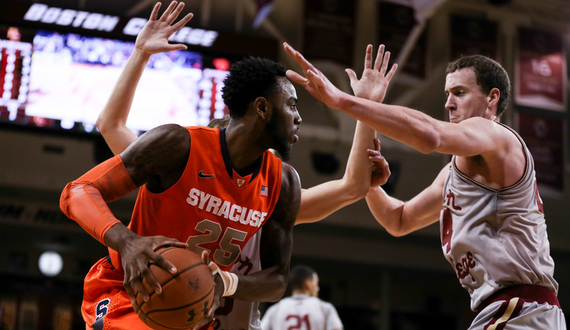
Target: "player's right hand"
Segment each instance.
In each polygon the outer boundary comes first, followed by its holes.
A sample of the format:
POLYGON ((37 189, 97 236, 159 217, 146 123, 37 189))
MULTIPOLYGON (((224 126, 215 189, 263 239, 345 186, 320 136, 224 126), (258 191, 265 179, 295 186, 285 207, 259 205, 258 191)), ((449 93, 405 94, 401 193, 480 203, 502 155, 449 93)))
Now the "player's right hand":
POLYGON ((314 97, 328 106, 333 109, 340 109, 343 93, 319 70, 315 66, 305 59, 303 55, 285 42, 283 45, 286 52, 300 67, 305 75, 305 77, 292 70, 287 70, 286 75, 290 80, 302 86, 314 97))
POLYGON ((380 139, 374 139, 374 149, 367 149, 370 161, 372 161, 373 165, 371 181, 371 187, 375 187, 384 185, 388 180, 391 174, 388 162, 385 159, 380 152, 380 139))
POLYGON ((135 236, 131 239, 125 241, 120 250, 121 260, 124 273, 124 279, 123 283, 126 290, 130 297, 132 303, 136 298, 136 294, 142 294, 143 300, 148 301, 150 293, 154 291, 157 295, 162 293, 162 288, 151 272, 149 266, 155 264, 171 273, 175 273, 176 269, 168 260, 155 252, 158 248, 169 246, 176 246, 186 248, 187 244, 179 241, 175 239, 162 236, 149 236, 145 237, 135 236))

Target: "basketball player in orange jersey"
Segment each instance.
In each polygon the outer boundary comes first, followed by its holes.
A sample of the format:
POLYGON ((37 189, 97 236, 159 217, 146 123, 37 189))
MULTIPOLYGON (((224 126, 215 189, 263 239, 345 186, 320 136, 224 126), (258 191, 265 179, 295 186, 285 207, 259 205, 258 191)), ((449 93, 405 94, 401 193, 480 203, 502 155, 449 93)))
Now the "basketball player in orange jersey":
MULTIPOLYGON (((86 276, 82 312, 88 328, 101 329, 147 329, 134 311, 130 300, 137 291, 147 301, 150 293, 143 285, 144 280, 157 295, 162 289, 147 267, 151 263, 175 273, 174 266, 154 252, 159 247, 168 245, 187 247, 197 252, 210 251, 209 258, 220 268, 215 277, 215 301, 204 323, 209 322, 221 297, 231 296, 238 299, 258 301, 275 301, 282 297, 287 285, 293 226, 299 209, 301 189, 298 174, 291 166, 283 162, 267 149, 274 148, 286 159, 292 144, 298 140, 297 132, 302 121, 296 107, 297 97, 294 87, 285 76, 285 67, 268 60, 251 58, 234 64, 225 82, 224 99, 230 110, 231 121, 225 130, 174 125, 164 125, 148 131, 120 154, 100 164, 64 188, 60 202, 62 211, 96 239, 109 247, 110 256, 97 262, 86 276), (245 244, 263 226, 260 257, 263 269, 252 274, 239 276, 229 271, 245 244), (110 211, 106 203, 122 197, 141 186, 130 224, 127 228, 110 211)), ((125 68, 110 99, 130 104, 137 84, 128 78, 132 72, 142 72, 153 51, 151 38, 145 51, 138 49, 125 68)), ((190 21, 191 13, 175 23, 184 5, 173 1, 159 18, 160 3, 154 7, 146 31, 158 31, 151 37, 163 39, 190 21)), ((185 45, 169 45, 168 50, 184 49, 185 45)))
MULTIPOLYGON (((364 197, 371 184, 372 165, 367 156, 367 148, 378 148, 373 144, 374 132, 357 122, 356 132, 345 173, 342 179, 330 181, 311 188, 302 190, 301 204, 296 224, 319 221, 335 211, 364 197)), ((113 96, 106 105, 97 121, 97 126, 114 154, 121 154, 137 137, 126 125, 131 106, 132 94, 142 74, 142 70, 130 70, 128 65, 115 89, 113 96)), ((260 329, 260 315, 257 302, 225 297, 222 301, 220 308, 216 310, 215 316, 214 329, 260 329)), ((371 75, 371 57, 367 59, 368 63, 360 81, 352 78, 351 84, 358 95, 379 101, 383 99, 389 83, 394 75, 397 65, 388 72, 389 51, 384 54, 383 46, 379 51, 375 68, 384 73, 380 79, 375 75, 371 75), (374 95, 360 86, 367 86, 366 82, 374 76, 374 85, 384 86, 374 95)), ((246 275, 261 270, 260 252, 263 248, 259 241, 262 229, 260 229, 244 247, 230 272, 240 275, 246 275)), ((167 35, 157 28, 144 28, 137 38, 137 46, 135 52, 157 53, 171 50, 167 35)), ((377 159, 376 170, 373 185, 380 185, 386 182, 389 175, 387 164, 383 159, 377 159)), ((228 122, 210 123, 210 127, 224 128, 228 122)), ((136 60, 137 54, 133 54, 131 61, 136 60)), ((163 26, 165 30, 170 26, 163 26)))
MULTIPOLYGON (((114 154, 122 153, 137 137, 125 126, 135 90, 145 65, 138 62, 154 53, 169 51, 175 49, 167 40, 173 32, 184 25, 177 24, 170 26, 152 18, 138 36, 136 49, 125 69, 98 121, 98 126, 114 154)), ((329 182, 303 191, 301 211, 296 223, 318 221, 338 209, 362 197, 368 191, 372 167, 367 159, 366 148, 371 146, 375 134, 368 129, 364 131, 362 125, 358 124, 352 151, 345 175, 342 179, 329 182), (367 131, 368 135, 357 133, 367 131), (368 178, 362 180, 363 175, 368 178)), ((233 297, 225 300, 224 306, 216 311, 217 324, 214 324, 216 329, 243 328, 255 329, 259 327, 259 313, 256 303, 239 299, 234 302, 233 297)), ((232 269, 233 273, 243 274, 253 273, 262 269, 260 254, 267 250, 261 242, 262 236, 259 230, 246 245, 232 269)), ((96 317, 90 316, 89 301, 84 302, 84 313, 86 320, 96 319, 95 325, 103 324, 110 318, 107 300, 92 299, 91 304, 96 303, 95 307, 96 317), (101 306, 101 301, 107 304, 101 306)), ((375 183, 384 183, 389 175, 386 161, 379 162, 375 183)), ((380 81, 375 81, 385 87, 382 93, 375 95, 376 99, 382 100, 388 84, 394 74, 396 66, 380 81)), ((386 72, 389 56, 388 52, 381 67, 386 72)), ((174 18, 164 22, 172 23, 174 18)), ((366 73, 361 80, 366 81, 366 73)), ((89 285, 86 281, 86 292, 89 285)), ((129 313, 133 310, 125 309, 129 313)), ((355 84, 361 83, 355 80, 355 84)))
MULTIPOLYGON (((384 184, 389 176, 387 164, 383 158, 375 159, 376 174, 371 182, 372 165, 367 156, 367 148, 380 148, 373 144, 374 131, 357 122, 356 132, 345 173, 342 179, 329 181, 311 188, 302 190, 300 210, 295 224, 319 221, 335 211, 364 197, 370 186, 384 184)), ((121 154, 137 137, 126 125, 131 106, 130 100, 124 98, 137 83, 142 71, 128 70, 122 77, 121 82, 130 82, 117 85, 116 89, 127 88, 129 89, 114 93, 120 97, 111 98, 99 116, 97 126, 114 154, 121 154)), ((235 299, 225 297, 215 315, 216 319, 213 325, 214 329, 260 329, 260 315, 257 302, 235 299)), ((390 71, 387 70, 390 54, 380 47, 375 68, 383 73, 380 79, 376 75, 372 75, 372 58, 367 56, 364 73, 361 80, 351 79, 352 87, 358 95, 379 101, 384 98, 388 85, 397 68, 396 64, 390 71), (369 79, 374 79, 374 85, 383 87, 374 90, 375 94, 365 88, 369 79)), ((231 270, 232 273, 247 275, 262 269, 259 258, 261 248, 259 241, 261 229, 246 245, 231 270)), ((143 51, 153 53, 171 50, 165 33, 160 36, 164 39, 153 38, 152 33, 160 33, 160 30, 143 29, 137 38, 137 46, 135 52, 143 51)), ((227 121, 215 120, 207 126, 223 128, 227 125, 227 121)))
MULTIPOLYGON (((319 221, 340 208, 364 197, 370 186, 372 167, 366 152, 368 148, 375 148, 373 143, 374 132, 360 123, 358 123, 345 174, 342 179, 330 181, 302 191, 300 210, 295 224, 319 221)), ((114 154, 121 154, 137 137, 126 125, 131 106, 132 94, 142 74, 142 69, 129 71, 128 66, 116 87, 113 95, 101 113, 97 121, 97 126, 114 154)), ((257 302, 225 297, 216 312, 213 329, 260 329, 260 315, 257 302)), ((376 70, 381 70, 384 74, 381 79, 371 75, 371 58, 367 58, 368 63, 361 80, 352 79, 351 84, 359 94, 379 101, 383 99, 389 82, 394 75, 397 65, 387 72, 389 53, 384 54, 382 47, 379 51, 378 61, 375 65, 376 70), (361 87, 373 77, 376 86, 383 86, 379 93, 373 94, 361 87)), ((169 51, 172 47, 168 42, 169 33, 162 33, 162 29, 171 29, 166 24, 160 28, 156 27, 143 29, 137 38, 137 47, 129 62, 135 61, 139 52, 153 53, 169 51)), ((262 229, 259 230, 242 250, 236 262, 231 268, 231 272, 240 275, 251 274, 261 270, 260 251, 264 248, 260 243, 262 229)), ((385 183, 389 175, 387 163, 381 158, 377 163, 377 173, 374 177, 374 186, 385 183)), ((223 128, 227 123, 212 123, 208 126, 223 128)), ((151 20, 148 24, 152 27, 155 23, 151 20)))

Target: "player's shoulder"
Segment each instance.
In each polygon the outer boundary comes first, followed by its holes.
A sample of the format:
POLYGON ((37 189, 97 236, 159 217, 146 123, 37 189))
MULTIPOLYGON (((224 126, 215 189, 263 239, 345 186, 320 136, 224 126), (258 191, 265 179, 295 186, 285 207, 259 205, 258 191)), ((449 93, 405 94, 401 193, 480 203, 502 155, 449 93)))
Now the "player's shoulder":
POLYGON ((167 153, 179 150, 185 153, 185 149, 188 147, 189 139, 189 133, 185 128, 177 124, 164 124, 153 128, 143 134, 130 146, 125 151, 125 153, 140 151, 152 153, 167 153))
POLYGON ((282 171, 283 175, 286 175, 295 178, 299 179, 299 176, 295 168, 289 164, 285 162, 282 162, 282 171))
POLYGON ((465 119, 458 124, 467 128, 476 129, 487 134, 491 134, 491 136, 504 135, 512 135, 513 129, 504 124, 497 121, 478 116, 476 116, 465 119))
POLYGON ((323 300, 319 298, 316 299, 318 299, 320 304, 326 308, 329 309, 335 309, 334 305, 331 303, 323 300))
POLYGON ((301 187, 300 178, 295 168, 287 163, 282 161, 282 192, 288 192, 292 194, 296 194, 301 195, 301 187))
POLYGON ((150 130, 146 132, 141 136, 152 135, 162 135, 160 136, 170 135, 181 134, 181 133, 186 131, 186 129, 182 126, 178 124, 163 124, 150 129, 150 130))

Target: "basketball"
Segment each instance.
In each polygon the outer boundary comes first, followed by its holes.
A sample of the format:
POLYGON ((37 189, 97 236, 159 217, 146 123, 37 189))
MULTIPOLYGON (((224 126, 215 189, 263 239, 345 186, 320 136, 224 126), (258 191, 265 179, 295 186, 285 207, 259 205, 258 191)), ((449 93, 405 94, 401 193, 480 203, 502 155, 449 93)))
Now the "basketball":
POLYGON ((185 248, 173 247, 165 247, 157 250, 157 253, 164 257, 176 267, 178 273, 172 274, 152 263, 149 268, 156 279, 162 287, 162 294, 158 295, 143 281, 145 286, 149 293, 149 300, 145 303, 141 294, 135 293, 135 304, 134 309, 142 321, 153 329, 191 329, 203 319, 212 305, 214 294, 214 284, 213 277, 208 267, 197 254, 185 248))

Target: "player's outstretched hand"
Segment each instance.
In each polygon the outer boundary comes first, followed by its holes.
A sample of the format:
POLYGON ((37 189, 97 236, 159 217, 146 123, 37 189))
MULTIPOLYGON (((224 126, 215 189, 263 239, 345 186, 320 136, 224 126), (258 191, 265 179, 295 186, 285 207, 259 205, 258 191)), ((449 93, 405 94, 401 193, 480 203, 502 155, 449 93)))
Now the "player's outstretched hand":
POLYGON ((351 86, 355 95, 359 97, 368 99, 377 102, 382 102, 386 94, 388 86, 396 71, 398 66, 397 64, 393 64, 389 72, 387 70, 390 58, 390 52, 384 51, 385 47, 383 44, 379 46, 376 58, 372 66, 373 58, 373 46, 369 44, 366 49, 364 68, 361 78, 359 80, 356 74, 352 69, 348 68, 345 70, 349 77, 351 86))
POLYGON ((158 19, 158 13, 161 6, 160 2, 156 3, 153 9, 149 19, 137 37, 135 44, 136 49, 140 50, 147 54, 152 54, 177 50, 183 50, 188 48, 183 44, 171 44, 167 41, 172 35, 190 21, 193 16, 191 12, 175 23, 184 6, 183 2, 172 1, 161 16, 158 19))
POLYGON ((374 149, 367 149, 369 157, 373 164, 371 183, 371 187, 375 187, 384 185, 388 180, 391 174, 388 163, 385 159, 380 152, 380 143, 379 139, 374 139, 374 149))
POLYGON ((143 295, 143 300, 148 301, 150 293, 153 291, 158 294, 162 294, 162 288, 149 269, 150 264, 155 264, 173 274, 178 270, 165 258, 155 252, 159 248, 167 246, 176 246, 186 248, 187 244, 179 241, 175 239, 162 236, 150 236, 146 237, 134 236, 135 238, 125 242, 120 252, 121 260, 124 272, 124 286, 131 299, 131 303, 136 297, 136 293, 143 295), (143 281, 147 284, 151 291, 146 290, 143 281))
POLYGON ((286 75, 292 81, 304 87, 311 95, 331 108, 336 109, 340 109, 343 96, 347 95, 332 84, 324 74, 303 57, 303 55, 288 44, 284 42, 283 46, 288 55, 299 65, 306 77, 302 76, 296 72, 291 70, 287 70, 286 75))

